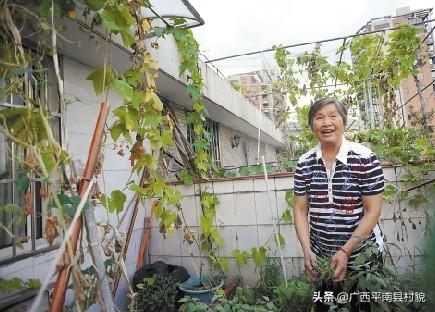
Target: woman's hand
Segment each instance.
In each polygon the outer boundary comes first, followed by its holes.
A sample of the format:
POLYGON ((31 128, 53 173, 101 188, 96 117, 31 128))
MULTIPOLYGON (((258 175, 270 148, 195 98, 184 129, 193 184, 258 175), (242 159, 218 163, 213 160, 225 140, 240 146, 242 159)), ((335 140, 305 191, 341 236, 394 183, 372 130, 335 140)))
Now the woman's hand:
POLYGON ((334 283, 343 281, 346 276, 347 271, 348 255, 344 251, 340 249, 335 254, 331 259, 330 263, 331 267, 331 268, 335 268, 334 274, 332 278, 332 279, 334 283))
POLYGON ((313 268, 313 264, 316 258, 316 255, 310 250, 304 254, 304 263, 307 274, 312 283, 318 283, 320 280, 318 276, 314 271, 313 268))

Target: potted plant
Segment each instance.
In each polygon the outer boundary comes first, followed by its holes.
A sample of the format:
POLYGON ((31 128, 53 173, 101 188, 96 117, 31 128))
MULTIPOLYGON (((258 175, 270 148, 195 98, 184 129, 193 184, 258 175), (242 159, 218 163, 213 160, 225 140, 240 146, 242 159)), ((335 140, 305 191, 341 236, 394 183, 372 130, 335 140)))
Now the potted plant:
POLYGON ((201 276, 203 277, 191 277, 187 280, 179 284, 179 288, 183 293, 191 298, 198 298, 201 302, 206 303, 210 303, 214 302, 215 298, 215 291, 222 287, 224 283, 223 277, 207 277, 201 276))

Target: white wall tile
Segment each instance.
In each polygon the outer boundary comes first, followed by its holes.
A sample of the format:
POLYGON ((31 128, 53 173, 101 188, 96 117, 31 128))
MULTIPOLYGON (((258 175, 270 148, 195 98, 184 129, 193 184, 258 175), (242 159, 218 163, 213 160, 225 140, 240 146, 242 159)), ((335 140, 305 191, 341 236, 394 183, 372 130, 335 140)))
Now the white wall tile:
POLYGON ((258 234, 258 230, 256 225, 252 225, 250 226, 241 226, 237 227, 237 248, 241 250, 242 251, 246 250, 250 250, 253 246, 254 247, 258 248, 259 244, 258 234))
POLYGON ((404 220, 406 231, 403 227, 402 229, 401 220, 396 220, 396 223, 392 220, 384 220, 381 224, 381 228, 387 241, 387 244, 392 255, 397 256, 406 255, 409 260, 408 251, 412 256, 417 255, 421 255, 424 249, 424 243, 425 239, 424 234, 425 224, 424 219, 419 218, 408 218, 404 220), (409 219, 415 224, 416 228, 417 229, 413 229, 411 223, 409 223, 409 219), (399 234, 399 242, 397 239, 397 234, 399 234))
MULTIPOLYGON (((396 168, 383 168, 384 178, 387 181, 385 182, 393 183, 397 181, 398 179, 397 180, 396 168)), ((397 173, 400 173, 400 170, 398 170, 397 173)))
POLYGON ((256 211, 255 202, 253 194, 245 193, 239 194, 235 193, 235 206, 237 223, 240 225, 251 225, 256 224, 257 220, 256 219, 256 211))
POLYGON ((7 279, 11 279, 17 277, 23 280, 33 279, 34 277, 34 269, 33 264, 32 266, 26 267, 20 270, 16 270, 13 272, 6 272, 5 274, 1 274, 2 278, 7 279))
POLYGON ((395 213, 397 217, 397 215, 399 212, 400 208, 399 204, 397 200, 394 199, 390 201, 383 201, 382 206, 380 219, 391 219, 395 213))
POLYGON ((163 235, 160 233, 158 228, 152 228, 150 233, 149 244, 150 255, 154 256, 159 255, 164 255, 163 248, 163 235))
POLYGON ((296 277, 300 275, 305 271, 304 258, 302 257, 294 257, 292 258, 286 258, 285 261, 287 270, 287 274, 290 278, 291 276, 296 277))
POLYGON ((182 198, 181 205, 186 224, 189 226, 198 226, 199 222, 198 215, 198 209, 196 206, 196 201, 194 196, 187 196, 182 198))
POLYGON ((221 236, 222 237, 224 241, 224 245, 219 247, 219 256, 232 257, 232 254, 233 250, 237 248, 237 231, 235 226, 227 226, 225 227, 220 227, 219 229, 221 236))
MULTIPOLYGON (((255 179, 253 180, 254 184, 254 191, 258 192, 259 191, 267 191, 267 187, 266 180, 264 179, 255 179)), ((274 179, 268 179, 268 186, 270 191, 276 190, 275 189, 274 179)))
POLYGON ((281 225, 280 228, 281 235, 284 237, 285 241, 285 245, 283 249, 283 256, 286 257, 303 257, 303 252, 296 234, 295 228, 293 224, 287 224, 285 225, 281 225))
POLYGON ((272 224, 273 219, 277 220, 277 208, 275 194, 274 192, 271 192, 270 197, 270 202, 269 200, 269 196, 268 192, 256 192, 254 194, 256 210, 257 217, 257 221, 259 225, 268 224, 272 224))
POLYGON ((202 275, 205 276, 209 276, 212 271, 210 267, 209 263, 205 257, 182 257, 181 260, 182 266, 186 268, 186 269, 190 275, 191 276, 199 276, 199 275, 202 269, 202 275))
POLYGON ((232 193, 233 191, 233 181, 231 180, 225 180, 227 181, 223 181, 213 182, 213 187, 215 195, 216 194, 228 193, 232 193))
POLYGON ((253 191, 254 189, 254 187, 253 180, 234 180, 233 182, 234 188, 234 192, 240 192, 253 191))
POLYGON ((294 178, 292 177, 279 177, 275 178, 275 186, 276 190, 282 190, 286 191, 286 190, 294 188, 294 178))
POLYGON ((176 188, 180 191, 183 196, 191 196, 195 194, 195 186, 193 185, 188 185, 180 184, 182 185, 177 185, 176 188))
POLYGON ((236 216, 235 202, 233 194, 222 194, 224 195, 219 195, 218 198, 220 202, 218 206, 216 208, 216 217, 217 225, 237 225, 239 221, 238 220, 236 216))
POLYGON ((138 231, 133 231, 127 251, 126 259, 125 261, 127 265, 132 265, 137 263, 137 260, 139 252, 140 247, 140 243, 142 239, 142 232, 138 231))
POLYGON ((180 256, 181 254, 181 243, 183 239, 183 235, 182 235, 180 230, 175 230, 175 231, 171 233, 167 232, 166 237, 163 241, 163 254, 166 256, 180 256))
POLYGON ((176 265, 182 265, 182 257, 180 256, 176 257, 172 256, 164 256, 160 255, 162 256, 151 256, 151 263, 158 262, 156 261, 161 261, 167 264, 176 265))
POLYGON ((253 287, 255 286, 258 280, 258 274, 256 270, 255 265, 252 259, 253 258, 249 258, 247 264, 244 265, 240 268, 241 274, 243 277, 243 283, 246 285, 253 287))
POLYGON ((26 270, 30 268, 31 272, 30 277, 27 278, 33 278, 33 268, 34 262, 33 258, 27 258, 22 260, 7 265, 1 266, 0 267, 0 276, 14 275, 12 274, 17 273, 18 273, 22 271, 25 272, 30 272, 26 270))
POLYGON ((229 267, 227 272, 228 276, 241 276, 241 271, 239 267, 237 266, 235 258, 228 258, 229 267))
MULTIPOLYGON (((138 210, 135 222, 133 229, 135 230, 139 230, 143 231, 143 230, 146 226, 147 218, 145 208, 143 205, 143 200, 141 200, 138 205, 138 210)), ((127 208, 127 203, 126 206, 127 208)))

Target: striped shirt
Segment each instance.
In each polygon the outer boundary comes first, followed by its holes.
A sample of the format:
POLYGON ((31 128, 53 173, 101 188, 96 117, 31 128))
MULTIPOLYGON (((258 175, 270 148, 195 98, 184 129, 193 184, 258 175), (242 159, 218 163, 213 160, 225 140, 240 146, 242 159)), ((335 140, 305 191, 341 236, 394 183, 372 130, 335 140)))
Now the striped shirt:
MULTIPOLYGON (((334 161, 330 172, 326 169, 321 150, 320 144, 300 157, 296 169, 294 181, 294 192, 296 196, 308 196, 310 228, 310 243, 312 251, 318 256, 329 257, 339 250, 350 238, 357 227, 364 213, 362 201, 362 196, 376 195, 383 192, 384 186, 384 176, 379 160, 369 149, 358 143, 349 142, 343 137, 340 149, 334 161)), ((383 249, 383 241, 381 232, 377 224, 368 239, 375 243, 381 252, 383 249)), ((348 264, 352 264, 356 257, 366 250, 367 241, 353 250, 348 264)))

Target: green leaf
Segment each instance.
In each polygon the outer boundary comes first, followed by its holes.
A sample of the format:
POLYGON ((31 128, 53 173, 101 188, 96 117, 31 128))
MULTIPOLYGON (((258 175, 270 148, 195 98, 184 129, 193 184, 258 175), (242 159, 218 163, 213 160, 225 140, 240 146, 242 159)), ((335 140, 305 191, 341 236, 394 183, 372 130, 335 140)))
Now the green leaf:
POLYGON ((165 199, 166 197, 168 200, 168 204, 171 205, 175 205, 180 204, 182 197, 182 195, 180 191, 174 188, 170 187, 166 187, 164 190, 165 199))
POLYGON ((280 233, 278 233, 278 238, 280 247, 283 248, 285 245, 285 240, 282 234, 280 233))
POLYGON ((106 88, 108 86, 114 81, 115 77, 115 75, 110 67, 106 67, 106 69, 104 72, 104 67, 98 67, 85 79, 93 81, 93 85, 96 95, 100 95, 106 88))
POLYGON ((111 192, 111 196, 113 211, 119 212, 123 211, 124 207, 124 204, 126 200, 126 196, 122 191, 118 190, 115 190, 111 192))
POLYGON ((128 29, 120 32, 123 43, 126 47, 130 47, 135 41, 134 35, 132 33, 130 29, 128 29))
POLYGON ((249 167, 245 166, 246 167, 240 167, 239 170, 239 175, 242 176, 246 176, 250 174, 250 170, 249 167))
POLYGON ((120 136, 123 132, 123 130, 125 131, 125 124, 115 123, 110 129, 111 136, 114 141, 117 141, 120 136))
POLYGON ((200 218, 200 226, 204 233, 209 233, 210 229, 212 226, 212 220, 203 215, 200 218))
POLYGON ((132 86, 131 86, 124 80, 116 79, 111 83, 111 87, 119 93, 125 100, 130 101, 132 100, 133 90, 132 86))
POLYGON ((19 206, 15 204, 7 204, 3 207, 4 209, 4 211, 10 214, 17 215, 21 215, 22 211, 20 207, 21 206, 19 206))
POLYGON ((49 174, 55 169, 56 165, 56 160, 54 155, 52 151, 50 150, 48 150, 40 153, 41 159, 44 165, 44 166, 48 173, 49 174))
MULTIPOLYGON (((194 100, 199 99, 201 96, 201 90, 194 85, 193 84, 189 84, 186 88, 188 95, 194 100)), ((199 110, 197 109, 193 108, 197 111, 199 110)))
POLYGON ((160 112, 161 111, 163 110, 163 103, 155 92, 152 92, 151 97, 152 95, 152 104, 154 109, 160 112))
POLYGON ((173 145, 173 138, 172 140, 173 135, 172 130, 164 130, 162 131, 161 140, 162 149, 167 150, 169 146, 173 145))
POLYGON ((286 191, 285 199, 289 207, 294 207, 294 190, 292 189, 290 189, 286 191))
POLYGON ((229 262, 227 258, 225 257, 219 257, 218 260, 218 262, 220 266, 224 272, 228 272, 229 270, 229 262))
POLYGON ((27 177, 27 172, 24 170, 18 170, 18 180, 17 178, 16 186, 19 191, 26 192, 29 186, 30 180, 28 176, 27 177))
POLYGON ((157 196, 162 196, 163 190, 165 186, 165 181, 161 179, 155 179, 150 181, 149 187, 152 189, 154 195, 157 196))
POLYGON ((91 10, 96 11, 101 10, 99 9, 103 8, 104 4, 106 1, 107 0, 84 0, 85 3, 91 10))
POLYGON ((205 140, 201 140, 201 139, 199 140, 195 140, 192 145, 194 146, 195 150, 204 150, 208 148, 209 147, 209 143, 205 140))
POLYGON ((266 250, 264 247, 260 247, 257 251, 257 248, 253 247, 254 248, 251 248, 252 257, 255 265, 258 267, 266 260, 266 250))
POLYGON ((287 209, 282 213, 281 218, 282 220, 287 223, 291 223, 292 221, 292 215, 290 209, 287 209))
POLYGON ((110 198, 103 194, 100 197, 100 201, 103 206, 110 212, 114 212, 119 213, 123 211, 125 202, 126 200, 126 196, 122 191, 118 190, 115 190, 111 192, 111 196, 110 198))
POLYGON ((149 125, 151 128, 156 129, 161 124, 163 120, 163 116, 159 115, 146 115, 144 119, 146 125, 149 125))
POLYGON ((116 32, 123 31, 127 31, 131 25, 132 25, 136 22, 130 13, 129 6, 121 4, 122 5, 112 6, 106 7, 100 15, 104 25, 105 25, 108 30, 116 32))
POLYGON ((27 284, 26 282, 28 288, 32 288, 37 289, 35 288, 40 288, 41 284, 40 280, 38 279, 31 279, 27 280, 27 284))
POLYGON ((147 189, 140 186, 135 183, 131 183, 129 186, 129 189, 137 193, 139 193, 145 196, 149 196, 148 195, 147 189))
POLYGON ((248 256, 249 258, 249 253, 246 251, 241 252, 239 249, 234 249, 236 250, 233 250, 232 254, 235 258, 236 262, 236 265, 240 268, 242 265, 247 264, 248 256))
POLYGON ((180 178, 183 184, 188 185, 192 185, 193 183, 193 178, 189 173, 187 170, 182 170, 180 174, 180 178))
POLYGON ((390 184, 387 184, 385 187, 384 191, 383 196, 385 200, 391 200, 397 193, 397 188, 394 186, 390 184))
MULTIPOLYGON (((55 195, 63 209, 63 213, 71 217, 74 217, 81 199, 79 196, 75 195, 69 196, 65 194, 59 193, 55 195)), ((91 206, 90 206, 89 202, 85 202, 83 209, 90 209, 91 206)), ((54 198, 50 203, 51 208, 52 207, 57 208, 57 206, 54 200, 54 198)))
POLYGON ((155 280, 153 277, 147 277, 142 280, 149 286, 152 286, 154 284, 155 280))
POLYGON ((90 266, 86 268, 81 270, 82 273, 90 276, 95 276, 93 277, 97 276, 97 272, 94 266, 95 265, 90 265, 90 266))

